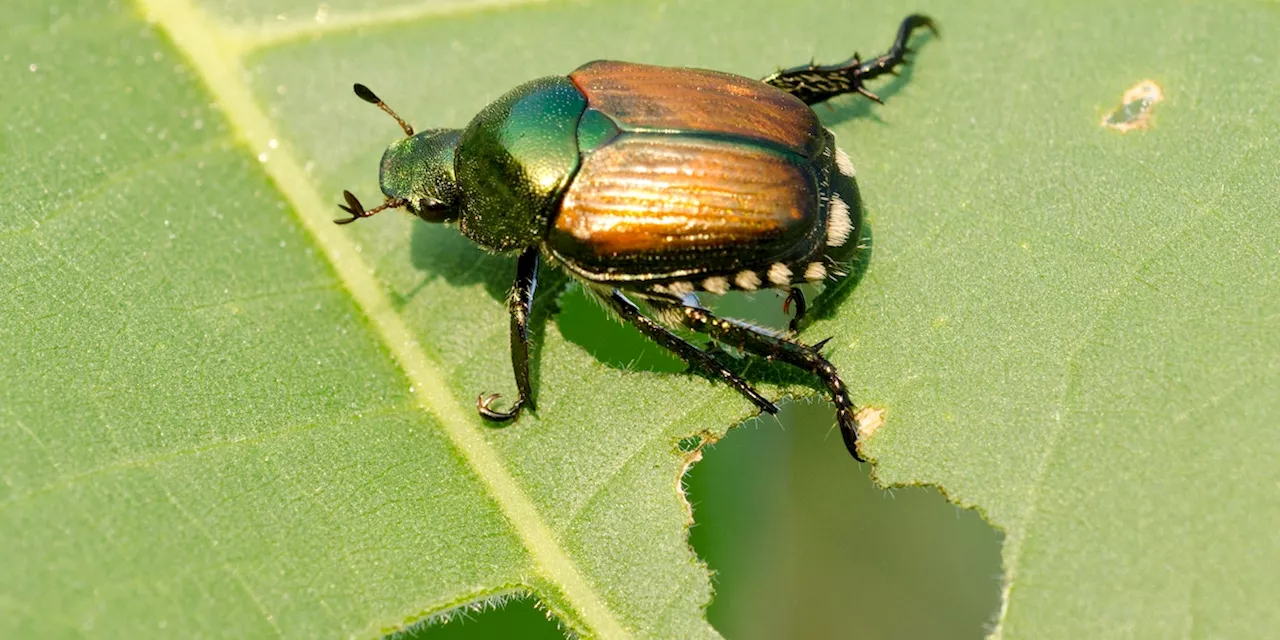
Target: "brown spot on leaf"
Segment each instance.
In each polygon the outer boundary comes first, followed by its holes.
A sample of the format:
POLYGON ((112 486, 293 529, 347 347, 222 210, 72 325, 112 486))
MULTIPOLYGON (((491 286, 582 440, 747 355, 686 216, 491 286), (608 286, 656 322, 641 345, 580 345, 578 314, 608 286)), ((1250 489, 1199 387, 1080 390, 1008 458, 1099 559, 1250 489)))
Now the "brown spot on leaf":
POLYGON ((1155 104, 1163 100, 1163 93, 1160 87, 1152 80, 1143 80, 1126 90, 1123 95, 1121 106, 1106 115, 1101 121, 1101 125, 1125 133, 1137 129, 1147 128, 1150 124, 1153 109, 1155 104))
POLYGON ((704 447, 709 444, 713 444, 719 439, 709 431, 704 431, 679 441, 677 447, 684 455, 683 463, 676 477, 676 489, 684 508, 686 516, 686 526, 692 526, 694 522, 691 505, 688 501, 684 484, 684 479, 692 466, 702 460, 704 447))

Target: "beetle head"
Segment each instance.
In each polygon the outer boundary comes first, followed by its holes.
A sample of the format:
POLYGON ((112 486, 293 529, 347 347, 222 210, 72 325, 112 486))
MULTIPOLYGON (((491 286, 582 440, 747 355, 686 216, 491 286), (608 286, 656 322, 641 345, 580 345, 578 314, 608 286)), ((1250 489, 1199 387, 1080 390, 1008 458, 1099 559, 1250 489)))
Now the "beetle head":
POLYGON ((378 107, 395 119, 407 136, 391 144, 384 153, 380 166, 380 186, 387 198, 384 203, 372 209, 365 210, 357 198, 348 191, 344 191, 345 205, 339 205, 351 217, 334 221, 340 224, 346 224, 389 208, 404 208, 428 222, 446 222, 458 218, 458 192, 454 171, 454 152, 461 134, 461 130, 433 129, 415 133, 413 128, 364 85, 356 84, 353 89, 360 98, 378 107))
POLYGON ((384 153, 380 167, 380 187, 389 200, 402 200, 406 209, 428 222, 446 222, 458 218, 458 191, 454 171, 454 152, 462 131, 447 129, 435 129, 420 132, 415 135, 393 142, 384 153))

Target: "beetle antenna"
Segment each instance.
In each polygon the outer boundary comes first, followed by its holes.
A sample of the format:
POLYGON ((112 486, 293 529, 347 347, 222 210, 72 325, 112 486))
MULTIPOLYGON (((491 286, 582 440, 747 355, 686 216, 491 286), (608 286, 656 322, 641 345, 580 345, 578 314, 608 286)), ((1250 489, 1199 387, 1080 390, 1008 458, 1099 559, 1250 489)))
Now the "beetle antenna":
POLYGON ((346 205, 339 205, 339 208, 349 213, 351 217, 333 220, 336 224, 345 225, 362 218, 368 217, 387 209, 404 207, 409 201, 399 198, 389 198, 382 204, 366 211, 356 196, 349 191, 343 191, 346 205))
POLYGON ((355 94, 365 101, 378 107, 395 119, 405 133, 407 137, 413 137, 415 133, 414 129, 367 87, 357 82, 353 87, 355 94))

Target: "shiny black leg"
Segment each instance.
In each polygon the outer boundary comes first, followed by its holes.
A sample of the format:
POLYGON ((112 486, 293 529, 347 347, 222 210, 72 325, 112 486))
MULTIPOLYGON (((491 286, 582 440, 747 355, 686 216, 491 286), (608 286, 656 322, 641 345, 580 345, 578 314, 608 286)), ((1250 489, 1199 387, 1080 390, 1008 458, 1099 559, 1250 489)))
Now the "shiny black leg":
POLYGON ((508 300, 510 313, 510 351, 518 397, 509 409, 502 411, 493 408, 492 404, 501 394, 481 395, 477 398, 477 409, 482 416, 490 420, 505 421, 515 418, 525 405, 534 410, 529 373, 529 347, 528 324, 537 282, 539 263, 539 252, 536 246, 525 250, 518 258, 516 278, 508 300))
POLYGON ((833 365, 817 350, 825 341, 814 346, 808 346, 773 332, 738 321, 716 317, 704 308, 687 304, 680 308, 681 321, 689 328, 706 334, 723 343, 736 346, 747 352, 769 359, 777 359, 806 371, 820 378, 826 385, 836 409, 836 417, 846 447, 855 459, 863 460, 856 448, 857 434, 856 409, 850 399, 846 388, 833 365))
POLYGON ((881 102, 880 98, 863 87, 865 82, 886 73, 895 73, 896 67, 906 62, 905 55, 911 51, 906 45, 913 31, 923 27, 937 34, 936 26, 930 18, 916 13, 905 18, 900 26, 893 45, 887 53, 864 63, 857 54, 844 62, 832 65, 817 65, 812 63, 783 70, 767 77, 763 81, 796 96, 809 105, 820 103, 837 96, 849 93, 859 93, 877 102, 881 102))
POLYGON ((657 322, 642 314, 639 308, 629 299, 619 291, 615 290, 610 294, 600 296, 621 318, 631 323, 648 337, 674 353, 691 366, 697 367, 709 374, 721 378, 766 413, 775 414, 779 411, 777 406, 759 393, 748 383, 733 372, 724 367, 715 357, 682 339, 657 322))
POLYGON ((807 313, 807 303, 803 292, 797 287, 792 286, 789 291, 788 295, 784 301, 783 308, 784 313, 790 313, 790 308, 794 303, 795 313, 789 323, 789 329, 794 335, 798 330, 799 324, 807 313))

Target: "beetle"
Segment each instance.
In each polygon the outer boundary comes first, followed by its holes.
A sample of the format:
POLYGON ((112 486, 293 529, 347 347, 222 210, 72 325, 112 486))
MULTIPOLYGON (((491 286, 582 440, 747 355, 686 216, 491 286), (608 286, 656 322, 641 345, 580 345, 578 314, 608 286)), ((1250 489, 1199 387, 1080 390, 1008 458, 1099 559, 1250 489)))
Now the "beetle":
POLYGON ((355 94, 394 117, 406 136, 390 144, 381 159, 379 181, 386 201, 368 210, 347 190, 342 225, 390 209, 404 209, 427 222, 456 223, 465 236, 490 252, 518 253, 515 280, 509 297, 511 358, 518 396, 506 411, 494 407, 498 394, 477 397, 477 412, 491 421, 508 421, 534 405, 529 378, 529 320, 541 261, 565 269, 617 315, 694 367, 729 384, 764 412, 775 414, 779 408, 716 358, 713 350, 697 348, 667 328, 680 325, 752 354, 785 362, 821 378, 830 395, 846 448, 858 460, 856 409, 834 366, 819 352, 825 341, 809 346, 787 334, 716 316, 700 303, 696 294, 786 287, 800 317, 804 306, 797 284, 842 277, 859 239, 861 220, 852 165, 811 106, 850 92, 881 102, 863 83, 904 65, 909 37, 920 27, 938 33, 931 18, 913 13, 902 21, 889 52, 867 61, 855 56, 833 66, 810 64, 778 71, 760 81, 723 72, 596 60, 566 75, 540 78, 518 86, 481 110, 464 129, 430 129, 418 132, 365 86, 356 83, 355 94), (632 298, 643 301, 651 313, 647 316, 632 298))

